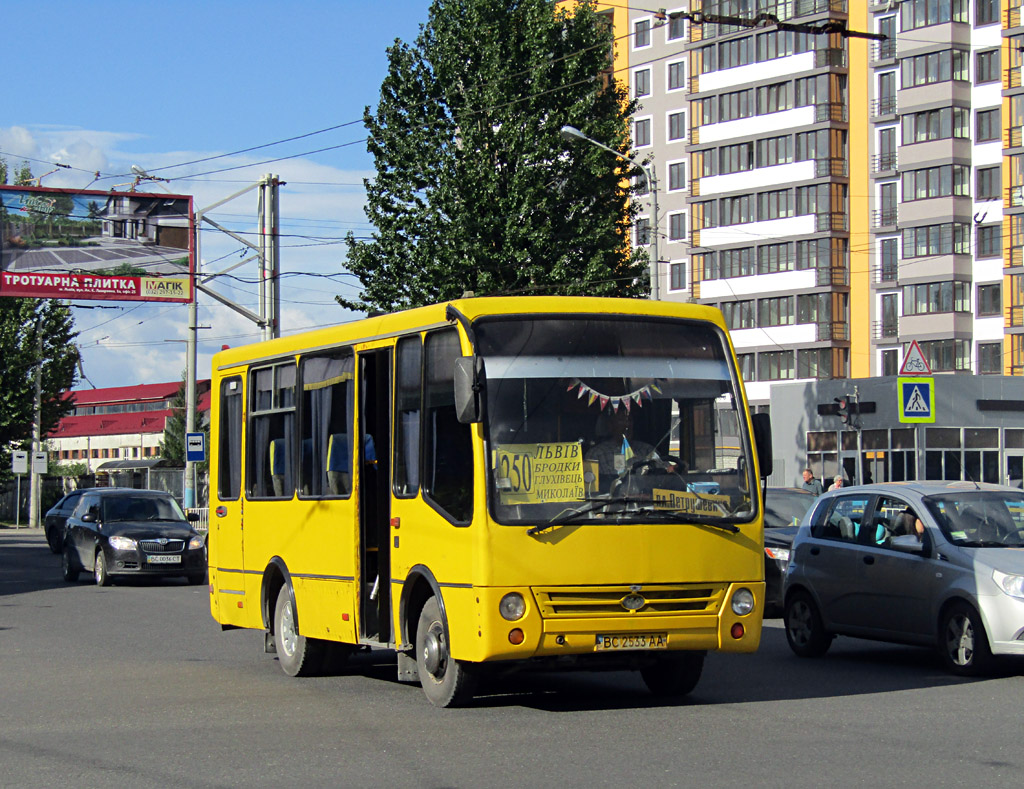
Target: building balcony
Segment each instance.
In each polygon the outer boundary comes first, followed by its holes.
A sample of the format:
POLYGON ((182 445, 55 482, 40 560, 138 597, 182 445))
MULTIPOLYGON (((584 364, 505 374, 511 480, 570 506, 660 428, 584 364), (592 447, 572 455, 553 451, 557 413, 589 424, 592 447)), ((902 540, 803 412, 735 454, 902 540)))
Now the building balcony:
POLYGON ((872 211, 872 227, 875 228, 891 227, 896 225, 898 221, 898 211, 896 206, 887 206, 880 209, 876 209, 872 211))
POLYGON ((893 96, 884 96, 871 100, 871 117, 876 118, 893 115, 897 113, 897 98, 894 94, 893 96))
POLYGON ((1005 200, 1005 205, 1012 208, 1024 207, 1024 186, 1018 185, 1014 186, 1011 186, 1006 189, 1005 200))
POLYGON ((815 232, 849 231, 849 222, 848 217, 845 213, 837 212, 821 212, 815 214, 815 232))
POLYGON ((873 279, 876 284, 897 282, 898 277, 898 273, 899 266, 897 261, 886 261, 874 267, 873 272, 874 276, 873 279))
POLYGON ((877 340, 895 340, 898 336, 898 321, 894 320, 885 320, 881 321, 872 321, 872 339, 877 340))
POLYGON ((835 286, 842 287, 849 286, 849 272, 845 267, 839 266, 826 266, 815 268, 816 276, 815 286, 820 287, 831 287, 835 286))
POLYGON ((1024 147, 1024 130, 1020 127, 1011 127, 1005 130, 1003 141, 1003 148, 1008 149, 1024 147))
POLYGON ((847 68, 847 54, 845 50, 836 48, 827 48, 815 50, 815 68, 847 68))
POLYGON ((838 321, 827 321, 816 323, 816 341, 847 341, 850 339, 849 332, 849 328, 846 323, 838 321))
POLYGON ((1004 89, 1009 89, 1020 88, 1022 84, 1021 73, 1021 67, 1014 67, 1005 70, 1003 85, 1004 89))
POLYGON ((848 163, 845 159, 835 158, 820 158, 815 160, 815 178, 823 178, 840 177, 844 178, 849 176, 849 167, 848 163))
POLYGON ((886 152, 874 155, 872 158, 872 172, 876 173, 889 172, 897 170, 898 160, 896 151, 886 151, 886 152))
POLYGON ((1011 7, 1006 9, 1005 16, 1005 28, 1010 29, 1017 28, 1022 26, 1022 16, 1020 7, 1011 7))
POLYGON ((793 16, 798 17, 827 12, 848 14, 848 4, 847 0, 795 0, 793 4, 793 16))
POLYGON ((1020 328, 1024 327, 1024 306, 1018 305, 1014 306, 1009 306, 1006 310, 1005 321, 1005 328, 1020 328))
POLYGON ((875 42, 872 53, 873 61, 879 61, 895 59, 897 52, 897 40, 894 38, 875 42))
POLYGON ((838 102, 827 102, 815 104, 815 123, 832 122, 848 122, 848 109, 846 105, 838 102))
POLYGON ((1024 246, 1011 246, 1009 249, 1009 254, 1005 261, 1005 268, 1018 268, 1024 266, 1024 246))

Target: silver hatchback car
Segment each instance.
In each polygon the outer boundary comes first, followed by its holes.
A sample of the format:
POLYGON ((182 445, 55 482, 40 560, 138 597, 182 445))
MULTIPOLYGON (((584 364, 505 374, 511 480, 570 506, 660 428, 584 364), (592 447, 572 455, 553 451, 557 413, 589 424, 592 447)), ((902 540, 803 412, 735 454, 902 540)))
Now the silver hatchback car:
POLYGON ((784 616, 787 639, 795 654, 811 658, 824 654, 836 634, 896 642, 936 646, 948 670, 966 676, 985 672, 994 655, 1024 655, 1024 490, 996 485, 955 482, 908 482, 847 487, 822 495, 806 516, 794 540, 784 583, 784 616))

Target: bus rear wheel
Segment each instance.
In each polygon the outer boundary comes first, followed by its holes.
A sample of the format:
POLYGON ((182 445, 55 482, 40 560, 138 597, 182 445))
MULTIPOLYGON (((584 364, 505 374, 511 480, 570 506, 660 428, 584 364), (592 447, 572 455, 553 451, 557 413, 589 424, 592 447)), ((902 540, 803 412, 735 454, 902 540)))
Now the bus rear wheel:
POLYGON ((466 703, 472 698, 477 679, 466 663, 451 657, 447 637, 447 627, 436 597, 430 597, 421 611, 416 631, 415 645, 417 666, 421 685, 429 701, 437 707, 459 706, 466 703))
POLYGON ((313 676, 321 670, 324 661, 323 642, 300 635, 297 628, 297 618, 291 588, 285 584, 280 590, 275 604, 274 621, 275 646, 279 662, 284 672, 290 676, 313 676))
POLYGON ((687 652, 663 656, 654 665, 641 669, 641 677, 652 694, 661 697, 675 697, 687 695, 696 687, 701 675, 705 656, 705 652, 687 652))

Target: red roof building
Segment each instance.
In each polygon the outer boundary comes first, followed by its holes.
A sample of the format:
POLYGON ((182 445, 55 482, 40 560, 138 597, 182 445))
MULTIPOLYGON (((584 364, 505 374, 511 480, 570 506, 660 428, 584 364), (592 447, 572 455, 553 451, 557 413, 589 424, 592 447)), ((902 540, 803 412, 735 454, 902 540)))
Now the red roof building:
MULTIPOLYGON (((180 387, 180 381, 122 387, 77 390, 66 393, 65 397, 74 399, 75 411, 62 419, 46 439, 51 459, 63 463, 87 463, 90 473, 95 473, 101 464, 114 460, 137 460, 159 457, 167 419, 173 412, 171 404, 180 387)), ((201 420, 208 411, 210 403, 210 381, 197 381, 198 408, 201 420)))

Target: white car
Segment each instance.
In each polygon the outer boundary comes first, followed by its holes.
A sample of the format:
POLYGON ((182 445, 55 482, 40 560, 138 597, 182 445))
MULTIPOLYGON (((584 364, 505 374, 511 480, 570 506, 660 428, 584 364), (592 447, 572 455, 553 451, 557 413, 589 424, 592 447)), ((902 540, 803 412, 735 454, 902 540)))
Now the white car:
POLYGON ((804 520, 794 540, 784 583, 784 614, 787 639, 795 654, 812 658, 824 654, 836 635, 936 646, 948 670, 963 675, 984 673, 994 655, 1024 655, 1024 514, 1024 491, 1016 488, 967 482, 911 482, 878 484, 839 489, 822 495, 804 520))

